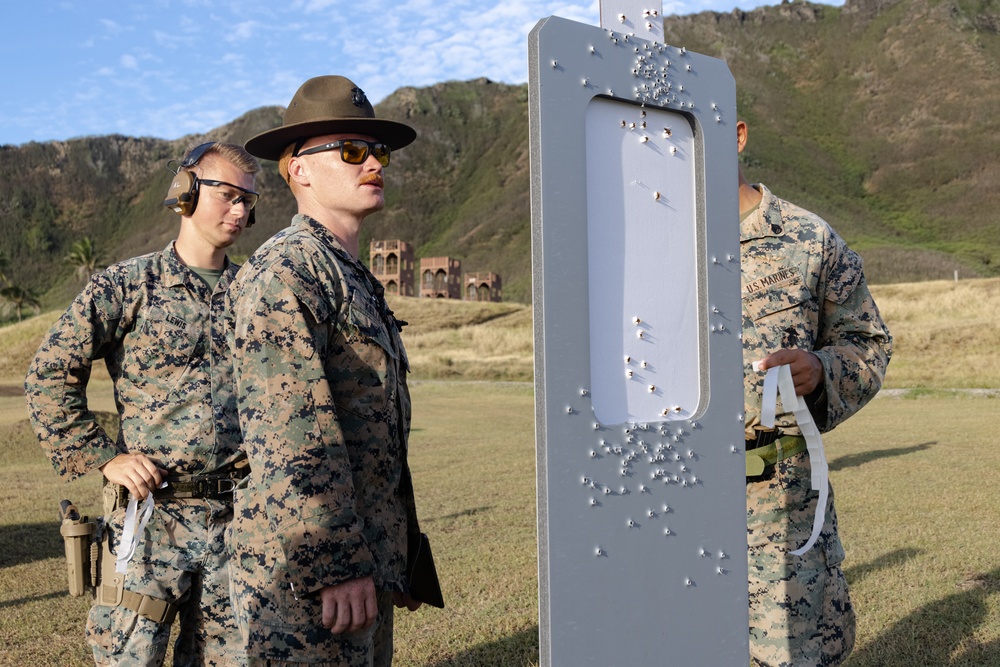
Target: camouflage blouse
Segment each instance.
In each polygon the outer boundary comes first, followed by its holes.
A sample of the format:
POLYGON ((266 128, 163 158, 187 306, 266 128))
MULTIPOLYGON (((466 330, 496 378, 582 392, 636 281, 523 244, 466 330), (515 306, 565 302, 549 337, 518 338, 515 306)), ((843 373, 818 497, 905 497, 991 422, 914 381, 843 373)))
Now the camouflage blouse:
MULTIPOLYGON (((890 358, 892 339, 865 282, 861 259, 822 218, 773 195, 762 185, 757 186, 764 196, 757 209, 741 222, 742 299, 746 438, 752 438, 759 423, 764 372, 755 372, 750 364, 784 347, 812 350, 822 362, 825 378, 820 388, 806 399, 819 430, 827 432, 859 410, 879 391, 890 358)), ((792 412, 779 412, 775 425, 786 433, 799 434, 792 412)))
POLYGON ((231 362, 225 336, 225 292, 238 267, 229 263, 214 292, 179 260, 171 242, 165 250, 117 263, 94 275, 84 289, 46 335, 27 374, 25 389, 32 425, 59 475, 73 479, 125 452, 141 452, 172 472, 189 474, 213 471, 237 457, 240 438, 236 415, 231 362), (88 406, 87 393, 93 362, 103 358, 115 387, 115 399, 122 426, 116 443, 111 441, 88 406))
POLYGON ((253 575, 258 598, 275 601, 260 607, 275 625, 289 622, 280 600, 291 590, 298 596, 353 579, 371 576, 380 590, 404 588, 408 531, 417 530, 407 458, 410 400, 406 382, 407 362, 397 322, 385 302, 381 284, 319 222, 298 214, 291 225, 261 246, 238 275, 229 294, 233 319, 231 332, 240 419, 251 469, 250 481, 234 498, 233 544, 238 562, 277 558, 274 568, 253 575))

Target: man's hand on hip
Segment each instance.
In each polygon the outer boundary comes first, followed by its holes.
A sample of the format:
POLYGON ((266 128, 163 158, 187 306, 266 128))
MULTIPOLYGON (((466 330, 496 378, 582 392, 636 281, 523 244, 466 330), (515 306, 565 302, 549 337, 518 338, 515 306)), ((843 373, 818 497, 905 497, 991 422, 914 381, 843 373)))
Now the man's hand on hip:
POLYGON ((322 604, 322 624, 336 634, 359 631, 371 627, 377 617, 377 606, 374 583, 371 576, 320 589, 322 604))
POLYGON ((153 461, 141 453, 124 453, 117 456, 103 465, 100 469, 106 479, 111 482, 125 486, 133 497, 142 500, 161 485, 168 474, 168 470, 161 468, 153 461))

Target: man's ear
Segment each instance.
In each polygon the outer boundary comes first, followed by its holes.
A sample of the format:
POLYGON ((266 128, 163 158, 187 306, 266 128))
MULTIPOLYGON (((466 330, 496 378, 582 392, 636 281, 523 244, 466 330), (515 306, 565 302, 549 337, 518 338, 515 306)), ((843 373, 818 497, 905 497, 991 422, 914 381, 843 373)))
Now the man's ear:
POLYGON ((288 163, 289 182, 295 182, 303 185, 308 184, 309 180, 308 169, 306 163, 296 157, 292 157, 288 163))
POLYGON ((736 127, 737 141, 738 153, 742 153, 746 146, 748 137, 748 129, 747 124, 741 120, 737 122, 736 127))

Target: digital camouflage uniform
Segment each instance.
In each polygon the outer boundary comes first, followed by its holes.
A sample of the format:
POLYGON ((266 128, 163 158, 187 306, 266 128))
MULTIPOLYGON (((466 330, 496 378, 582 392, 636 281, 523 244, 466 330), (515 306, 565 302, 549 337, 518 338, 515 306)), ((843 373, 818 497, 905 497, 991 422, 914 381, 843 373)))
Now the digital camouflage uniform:
MULTIPOLYGON (((71 480, 103 465, 122 452, 142 453, 173 474, 208 474, 232 462, 240 452, 231 361, 225 337, 225 292, 238 267, 230 263, 213 291, 179 260, 171 242, 165 250, 118 263, 97 274, 50 330, 30 367, 25 386, 31 421, 44 449, 60 476, 71 480), (115 399, 122 426, 116 443, 110 439, 88 408, 86 392, 94 360, 104 359, 115 386, 115 399)), ((227 556, 222 538, 233 513, 229 504, 218 500, 159 500, 127 568, 125 589, 177 604, 180 633, 174 650, 174 665, 242 665, 242 646, 229 603, 227 556)), ((163 661, 171 626, 150 620, 127 608, 94 605, 87 623, 87 637, 98 665, 159 665, 163 661)), ((124 506, 104 518, 112 532, 115 554, 125 515, 124 506)))
MULTIPOLYGON (((805 398, 820 432, 829 431, 863 407, 880 389, 891 351, 891 338, 865 283, 861 259, 820 217, 774 196, 760 184, 763 198, 758 208, 741 222, 742 292, 746 439, 755 439, 760 420, 764 372, 756 372, 750 364, 782 348, 799 348, 813 351, 823 363, 824 379, 817 391, 805 398)), ((808 453, 803 452, 778 463, 773 473, 747 482, 747 499, 751 664, 772 667, 798 667, 840 664, 851 652, 855 636, 855 618, 841 564, 844 558, 831 489, 825 524, 818 542, 801 558, 788 553, 803 545, 810 536, 818 495, 811 487, 808 453)), ((801 435, 792 412, 778 413, 775 426, 787 435, 801 435)))
POLYGON ((406 383, 407 362, 395 319, 384 300, 382 286, 322 225, 305 215, 296 215, 291 225, 260 247, 237 276, 229 295, 233 321, 231 333, 241 426, 252 473, 236 491, 230 536, 232 597, 252 665, 389 665, 392 655, 392 591, 405 591, 407 532, 419 532, 406 456, 411 404, 406 383), (335 636, 321 624, 320 588, 372 576, 379 597, 379 621, 368 631, 335 636))

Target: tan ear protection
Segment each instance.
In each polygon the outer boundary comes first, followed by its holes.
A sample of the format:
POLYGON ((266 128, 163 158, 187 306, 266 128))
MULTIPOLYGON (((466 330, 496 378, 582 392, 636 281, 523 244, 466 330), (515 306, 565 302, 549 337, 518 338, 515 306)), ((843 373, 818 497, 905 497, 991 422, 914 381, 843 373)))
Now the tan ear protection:
POLYGON ((199 190, 199 180, 193 172, 186 170, 196 165, 206 152, 216 143, 208 142, 195 147, 190 153, 179 165, 163 202, 164 206, 183 216, 190 216, 194 211, 197 205, 199 190))
MULTIPOLYGON (((164 206, 183 216, 189 216, 193 214, 197 205, 199 193, 199 178, 191 171, 187 170, 195 166, 207 151, 216 143, 208 142, 195 147, 186 158, 180 162, 163 203, 164 206)), ((255 223, 255 210, 250 210, 246 225, 247 229, 255 223)), ((168 170, 170 164, 176 161, 172 160, 168 163, 168 170)))
POLYGON ((198 192, 198 179, 192 171, 178 170, 173 179, 163 202, 164 206, 183 216, 188 216, 192 214, 197 204, 198 192))

